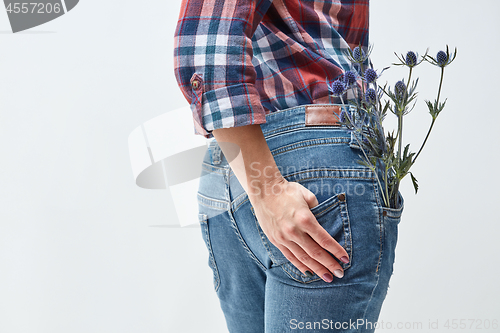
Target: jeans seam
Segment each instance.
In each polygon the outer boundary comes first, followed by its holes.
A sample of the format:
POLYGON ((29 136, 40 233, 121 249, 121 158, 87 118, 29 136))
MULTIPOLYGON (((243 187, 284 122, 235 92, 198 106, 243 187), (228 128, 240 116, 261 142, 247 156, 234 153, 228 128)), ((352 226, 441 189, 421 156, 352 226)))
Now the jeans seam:
MULTIPOLYGON (((258 259, 248 246, 242 237, 236 222, 233 215, 233 210, 230 203, 230 183, 231 171, 230 167, 228 167, 224 178, 226 182, 225 187, 226 192, 226 196, 229 202, 228 209, 228 214, 230 218, 232 227, 238 238, 242 246, 245 250, 251 259, 256 262, 259 267, 265 272, 266 268, 258 259)), ((249 199, 248 198, 242 202, 238 207, 244 202, 249 199)))
POLYGON ((342 172, 338 175, 330 175, 332 174, 324 175, 314 175, 309 177, 303 178, 298 179, 300 180, 304 180, 324 178, 339 179, 373 179, 372 171, 365 169, 328 169, 309 169, 296 172, 283 176, 289 178, 296 177, 302 174, 305 174, 313 172, 322 172, 335 173, 342 172), (358 173, 356 172, 367 173, 363 176, 357 175, 346 175, 341 173, 343 172, 351 172, 358 173))
POLYGON ((199 215, 200 223, 204 224, 205 225, 201 227, 205 229, 204 230, 203 234, 208 248, 209 254, 209 259, 214 271, 213 271, 215 282, 215 291, 216 293, 219 289, 220 285, 220 278, 217 265, 213 251, 211 242, 209 234, 209 228, 206 214, 201 214, 199 215))
POLYGON ((339 204, 341 217, 343 225, 344 239, 345 239, 344 244, 347 249, 345 249, 349 256, 349 262, 341 264, 343 269, 345 270, 351 267, 353 260, 353 248, 354 246, 352 240, 352 235, 348 209, 347 204, 347 195, 345 201, 341 201, 339 204))
POLYGON ((371 293, 370 298, 367 303, 365 309, 363 313, 363 320, 366 316, 366 313, 371 302, 373 298, 373 296, 377 287, 379 283, 380 278, 380 274, 377 274, 376 282, 373 288, 371 293))
POLYGON ((258 233, 262 243, 263 243, 264 247, 265 248, 267 253, 273 264, 276 264, 276 259, 272 253, 271 249, 268 243, 265 238, 265 234, 259 224, 258 220, 255 214, 255 212, 253 206, 251 206, 251 211, 254 217, 254 219, 258 233))
POLYGON ((301 148, 305 148, 315 146, 322 145, 341 144, 348 143, 348 138, 342 137, 335 137, 331 138, 317 138, 313 139, 305 140, 284 146, 275 149, 270 152, 275 156, 287 152, 293 151, 301 148))
POLYGON ((379 232, 380 230, 379 237, 380 247, 379 254, 379 258, 377 264, 375 273, 378 274, 382 259, 383 255, 383 239, 384 223, 381 217, 381 206, 379 198, 378 188, 376 182, 375 184, 375 179, 372 180, 373 183, 374 193, 376 199, 378 210, 377 208, 378 213, 379 225, 379 232))

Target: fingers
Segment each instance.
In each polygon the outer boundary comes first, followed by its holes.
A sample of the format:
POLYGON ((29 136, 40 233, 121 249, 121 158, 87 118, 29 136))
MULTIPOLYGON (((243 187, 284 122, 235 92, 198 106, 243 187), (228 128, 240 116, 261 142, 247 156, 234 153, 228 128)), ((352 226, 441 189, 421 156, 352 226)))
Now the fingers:
POLYGON ((343 278, 343 271, 342 267, 330 254, 330 253, 345 263, 349 261, 348 255, 344 248, 324 229, 323 229, 309 210, 302 217, 296 216, 300 223, 294 227, 284 228, 276 245, 289 261, 301 271, 305 274, 306 270, 311 270, 319 276, 326 282, 332 282, 333 278, 332 274, 338 278, 343 278))
POLYGON ((302 247, 295 243, 291 242, 286 245, 288 247, 285 251, 290 253, 290 256, 286 255, 284 251, 280 249, 291 263, 304 273, 308 270, 314 272, 326 282, 329 283, 333 281, 332 271, 337 278, 343 278, 343 268, 325 251, 320 247, 309 237, 307 237, 309 240, 306 245, 302 247), (303 248, 312 249, 313 253, 307 253, 303 248))
POLYGON ((318 205, 319 203, 316 197, 313 192, 312 192, 305 187, 303 186, 301 186, 299 187, 306 202, 308 204, 309 208, 312 208, 318 205))
MULTIPOLYGON (((265 200, 258 198, 253 207, 262 205, 263 218, 257 217, 265 234, 269 239, 297 269, 309 276, 308 271, 314 272, 326 282, 332 282, 335 275, 338 279, 343 277, 343 268, 333 256, 345 263, 349 262, 349 256, 345 250, 318 222, 309 208, 319 205, 316 196, 306 188, 297 183, 290 182, 280 185, 285 188, 277 201, 275 197, 268 197, 265 200)), ((256 214, 260 216, 260 210, 256 209, 256 214)))
MULTIPOLYGON (((316 246, 320 248, 329 251, 330 253, 341 261, 345 263, 349 262, 349 257, 345 249, 324 229, 323 229, 316 220, 316 224, 313 223, 312 227, 306 230, 305 230, 312 239, 312 242, 315 246, 311 245, 312 248, 316 246)), ((324 266, 329 268, 335 266, 336 268, 336 265, 331 266, 331 261, 324 266)), ((331 259, 337 264, 338 264, 333 258, 331 259)), ((325 254, 321 253, 319 254, 322 256, 325 254)), ((313 256, 313 258, 318 259, 317 257, 313 256)), ((332 256, 328 255, 329 259, 332 256)))
MULTIPOLYGON (((298 269, 304 274, 308 276, 310 275, 305 272, 307 272, 311 273, 311 277, 314 271, 313 269, 305 265, 300 261, 296 258, 296 257, 287 247, 280 245, 279 244, 278 248, 289 261, 298 269)), ((296 253, 297 252, 299 252, 296 250, 300 250, 300 248, 294 249, 296 253)))

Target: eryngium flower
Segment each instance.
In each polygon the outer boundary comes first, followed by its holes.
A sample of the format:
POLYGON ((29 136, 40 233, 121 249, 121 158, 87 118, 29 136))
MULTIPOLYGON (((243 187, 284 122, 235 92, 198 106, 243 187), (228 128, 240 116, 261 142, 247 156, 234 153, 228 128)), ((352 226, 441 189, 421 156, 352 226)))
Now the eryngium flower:
POLYGON ((444 51, 440 51, 437 53, 436 60, 437 64, 442 67, 444 67, 447 63, 448 59, 448 55, 444 51))
POLYGON ((417 55, 412 51, 408 51, 406 57, 405 61, 407 66, 412 67, 416 65, 417 63, 417 55))
POLYGON ((375 104, 376 102, 377 96, 376 91, 372 88, 370 88, 366 90, 365 95, 365 101, 369 104, 375 104))
POLYGON ((450 53, 450 51, 448 45, 446 47, 446 51, 441 50, 437 53, 436 58, 430 57, 432 56, 426 55, 426 56, 425 60, 429 62, 434 65, 435 65, 444 69, 447 66, 453 62, 456 57, 457 51, 456 47, 454 51, 455 52, 450 53))
POLYGON ((354 48, 353 53, 353 57, 355 61, 362 62, 365 60, 366 56, 365 52, 358 46, 354 48))
POLYGON ((343 109, 342 110, 339 116, 339 119, 341 123, 348 123, 350 118, 350 112, 343 109))
POLYGON ((349 87, 353 85, 356 81, 357 77, 356 73, 352 71, 346 71, 344 74, 344 82, 347 87, 349 87))
POLYGON ((370 68, 366 69, 364 74, 366 82, 369 83, 374 83, 377 78, 378 77, 376 71, 370 68))
POLYGON ((395 94, 398 98, 402 98, 406 92, 407 87, 403 81, 398 81, 395 85, 394 90, 395 94))
POLYGON ((330 92, 335 96, 338 96, 336 97, 343 95, 346 89, 344 82, 341 81, 343 80, 337 80, 333 82, 329 87, 330 92))

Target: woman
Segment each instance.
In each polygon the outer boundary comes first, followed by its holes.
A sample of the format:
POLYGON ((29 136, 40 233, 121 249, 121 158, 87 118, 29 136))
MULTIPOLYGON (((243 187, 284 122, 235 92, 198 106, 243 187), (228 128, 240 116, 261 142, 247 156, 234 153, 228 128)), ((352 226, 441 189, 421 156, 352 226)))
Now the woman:
POLYGON ((215 140, 211 142, 204 160, 198 195, 200 224, 209 255, 209 262, 214 274, 214 285, 230 332, 287 332, 302 329, 313 332, 328 330, 370 332, 374 330, 392 271, 400 210, 383 208, 375 173, 357 164, 360 152, 351 133, 337 121, 343 108, 329 92, 328 83, 355 69, 344 54, 346 50, 361 45, 365 50, 368 43, 368 0, 317 1, 281 0, 277 1, 223 0, 183 0, 175 38, 175 71, 180 88, 191 105, 196 133, 215 140))

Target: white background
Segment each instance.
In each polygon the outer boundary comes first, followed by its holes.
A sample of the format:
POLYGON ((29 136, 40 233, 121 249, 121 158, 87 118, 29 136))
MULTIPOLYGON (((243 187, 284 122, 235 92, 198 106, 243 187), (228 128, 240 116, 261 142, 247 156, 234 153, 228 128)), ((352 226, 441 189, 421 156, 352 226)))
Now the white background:
MULTIPOLYGON (((226 332, 224 319, 213 289, 207 254, 198 228, 178 228, 168 190, 143 190, 134 184, 126 142, 130 131, 153 117, 186 105, 173 76, 173 36, 180 2, 162 1, 84 0, 65 16, 22 33, 11 34, 6 12, 0 10, 0 262, 0 332, 123 332, 226 332)), ((406 205, 400 229, 395 270, 379 320, 388 323, 423 322, 421 332, 437 332, 427 328, 429 321, 438 322, 440 331, 445 331, 446 319, 466 319, 467 328, 459 332, 493 332, 484 320, 500 320, 499 254, 498 179, 499 66, 500 3, 496 0, 462 1, 453 0, 377 1, 371 3, 371 42, 375 45, 371 60, 379 70, 396 60, 392 52, 405 53, 410 49, 423 53, 428 46, 432 55, 447 44, 458 49, 458 59, 447 69, 442 96, 448 97, 448 105, 439 118, 427 146, 413 170, 422 187, 416 196, 408 178, 402 187, 406 205)), ((440 70, 424 63, 414 72, 420 79, 420 104, 405 120, 405 140, 418 147, 430 121, 423 100, 435 98, 440 70)), ((404 69, 395 67, 385 72, 382 80, 391 84, 407 75, 404 69)))

